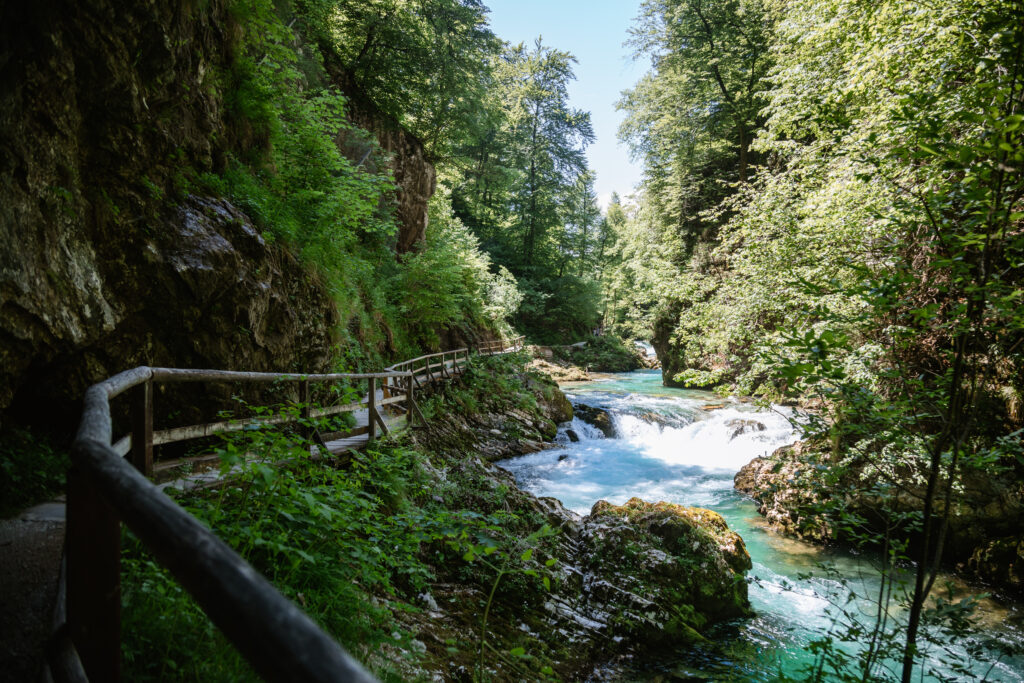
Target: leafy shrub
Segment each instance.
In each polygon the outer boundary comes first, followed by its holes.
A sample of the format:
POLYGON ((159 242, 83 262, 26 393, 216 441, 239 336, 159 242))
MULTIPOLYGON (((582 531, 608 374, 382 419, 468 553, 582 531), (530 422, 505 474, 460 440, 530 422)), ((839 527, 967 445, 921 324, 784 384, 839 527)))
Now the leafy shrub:
POLYGON ((619 337, 610 335, 588 338, 586 346, 560 349, 558 353, 575 364, 598 372, 627 372, 642 367, 640 354, 631 342, 626 342, 619 337))

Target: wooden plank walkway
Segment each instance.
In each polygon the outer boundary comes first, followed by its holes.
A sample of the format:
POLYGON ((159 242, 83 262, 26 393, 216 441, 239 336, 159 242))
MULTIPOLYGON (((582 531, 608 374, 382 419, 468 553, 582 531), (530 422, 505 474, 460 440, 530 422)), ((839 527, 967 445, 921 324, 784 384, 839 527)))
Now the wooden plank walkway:
MULTIPOLYGON (((177 579, 257 673, 268 680, 325 682, 338 680, 369 681, 374 680, 347 652, 211 531, 166 496, 151 482, 155 469, 166 470, 169 463, 154 464, 154 447, 267 426, 295 424, 321 442, 316 455, 361 448, 374 441, 377 433, 387 434, 423 419, 415 400, 416 391, 426 385, 460 375, 471 355, 467 348, 414 358, 377 373, 296 374, 140 367, 128 370, 90 387, 86 392, 79 429, 71 451, 72 466, 68 475, 65 554, 45 674, 48 680, 120 680, 120 560, 121 524, 126 525, 155 557, 177 579), (186 383, 298 384, 298 400, 293 413, 154 430, 153 400, 155 384, 186 383), (313 384, 340 383, 347 387, 366 385, 355 402, 322 407, 313 406, 313 384), (335 436, 316 433, 313 419, 353 412, 355 427, 335 436), (110 402, 123 394, 130 402, 130 432, 115 440, 110 402)), ((522 349, 523 337, 510 341, 500 340, 483 344, 473 350, 482 356, 506 353, 522 349)), ((205 485, 199 475, 192 475, 191 486, 205 485)), ((213 481, 221 476, 216 470, 206 478, 213 481)))
MULTIPOLYGON (((368 392, 351 405, 322 409, 312 409, 311 412, 351 412, 355 423, 342 433, 314 434, 315 443, 309 447, 312 457, 337 456, 349 451, 359 451, 367 447, 371 440, 370 410, 371 402, 378 419, 372 432, 375 437, 378 430, 385 434, 399 433, 413 424, 408 411, 419 412, 414 400, 407 400, 404 387, 389 384, 390 378, 374 377, 386 383, 382 386, 374 382, 374 400, 370 402, 368 392)), ((458 349, 454 351, 431 354, 390 366, 378 375, 408 373, 406 379, 416 388, 422 389, 430 384, 461 376, 469 359, 468 349, 458 349)), ((173 488, 183 490, 215 486, 224 478, 217 466, 220 456, 209 454, 174 460, 165 460, 153 465, 154 473, 171 472, 186 465, 193 471, 158 483, 158 489, 173 488)), ((164 430, 153 434, 152 445, 160 445, 186 439, 207 437, 219 433, 287 423, 288 418, 270 417, 252 421, 240 420, 164 430)), ((492 342, 481 346, 476 355, 487 356, 516 352, 522 348, 522 338, 509 342, 492 342)), ((112 446, 121 454, 128 455, 132 452, 132 435, 127 435, 112 446)), ((242 468, 236 467, 228 476, 242 468)))

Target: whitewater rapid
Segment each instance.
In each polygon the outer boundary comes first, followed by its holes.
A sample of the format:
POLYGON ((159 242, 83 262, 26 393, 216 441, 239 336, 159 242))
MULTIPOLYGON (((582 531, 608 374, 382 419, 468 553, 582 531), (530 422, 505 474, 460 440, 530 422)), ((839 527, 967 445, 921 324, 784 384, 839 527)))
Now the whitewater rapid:
MULTIPOLYGON (((514 474, 521 487, 539 496, 553 496, 578 514, 587 514, 598 499, 621 505, 632 497, 708 508, 718 511, 743 538, 754 565, 748 576, 753 618, 724 625, 712 648, 680 653, 681 670, 701 680, 773 681, 781 669, 791 676, 814 661, 809 644, 833 625, 833 605, 851 602, 870 612, 870 603, 861 599, 876 593, 879 577, 870 557, 824 550, 768 532, 753 503, 733 489, 733 475, 754 458, 766 455, 800 438, 799 415, 780 405, 764 409, 735 399, 724 399, 709 393, 661 387, 659 371, 641 371, 565 388, 571 402, 608 411, 615 428, 614 439, 577 417, 558 431, 559 447, 497 463, 514 474)), ((999 638, 1024 652, 1020 613, 989 600, 984 606, 986 623, 998 625, 999 638)), ((996 664, 987 680, 1024 681, 1024 656, 1014 656, 996 664)))

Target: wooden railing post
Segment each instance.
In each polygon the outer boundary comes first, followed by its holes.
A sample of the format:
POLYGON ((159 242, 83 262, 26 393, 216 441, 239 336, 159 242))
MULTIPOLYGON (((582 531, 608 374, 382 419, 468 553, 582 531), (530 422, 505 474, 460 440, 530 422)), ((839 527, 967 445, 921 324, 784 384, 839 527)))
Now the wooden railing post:
POLYGON ((405 379, 406 387, 406 412, 407 424, 411 427, 414 423, 414 417, 413 412, 415 408, 414 387, 413 377, 410 376, 405 379))
POLYGON ((311 388, 309 380, 303 380, 299 385, 300 417, 303 423, 300 428, 300 433, 307 439, 312 440, 314 429, 313 431, 311 420, 311 388))
POLYGON ((131 412, 131 443, 130 460, 135 467, 147 477, 152 477, 153 473, 153 383, 151 380, 142 383, 130 390, 131 412))
POLYGON ((376 439, 376 422, 377 418, 376 399, 376 383, 375 378, 371 377, 368 380, 368 436, 370 442, 376 439))
POLYGON ((73 465, 68 476, 66 527, 67 586, 67 619, 71 637, 90 681, 120 681, 120 641, 121 621, 120 588, 120 523, 115 513, 80 469, 73 465))

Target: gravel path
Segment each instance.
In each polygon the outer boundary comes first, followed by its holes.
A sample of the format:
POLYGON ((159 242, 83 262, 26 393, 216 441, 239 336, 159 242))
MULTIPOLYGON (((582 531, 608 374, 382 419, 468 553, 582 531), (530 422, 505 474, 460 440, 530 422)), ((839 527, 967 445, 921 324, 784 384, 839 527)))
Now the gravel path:
POLYGON ((64 503, 47 503, 28 510, 12 518, 0 521, 0 644, 0 682, 30 682, 40 680, 44 646, 52 624, 55 595, 64 539, 64 503))

